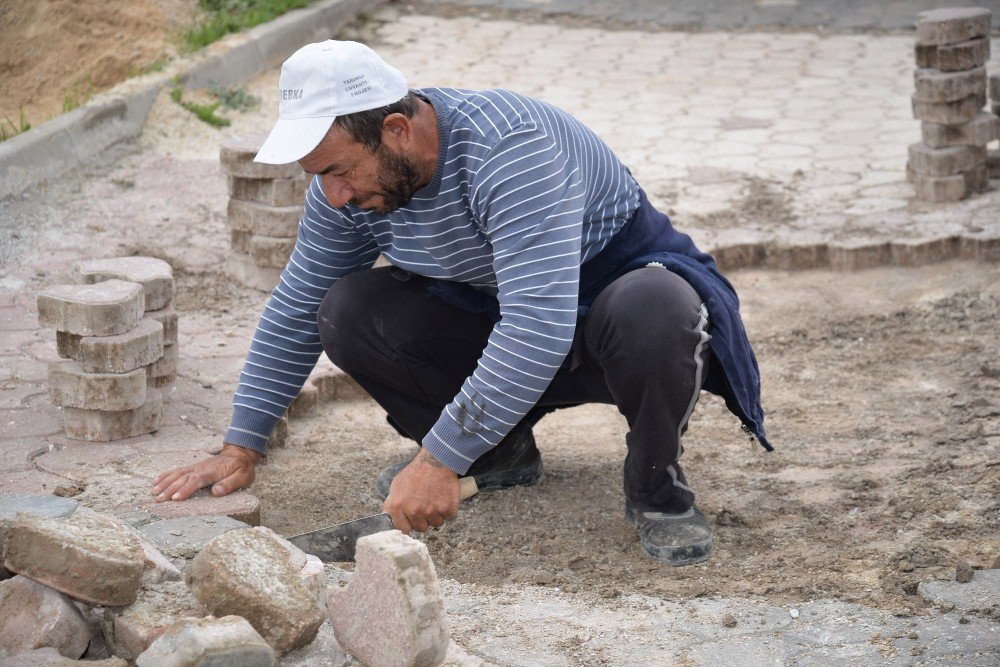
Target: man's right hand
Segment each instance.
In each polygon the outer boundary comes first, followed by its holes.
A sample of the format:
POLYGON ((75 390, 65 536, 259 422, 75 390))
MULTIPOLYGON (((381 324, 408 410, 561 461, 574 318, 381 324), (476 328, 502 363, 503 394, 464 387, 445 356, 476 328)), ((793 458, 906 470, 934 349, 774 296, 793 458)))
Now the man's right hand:
POLYGON ((247 486, 255 479, 255 464, 263 457, 255 451, 234 445, 224 444, 220 453, 197 463, 178 468, 162 473, 154 480, 152 492, 158 502, 170 500, 178 501, 186 499, 201 488, 212 485, 213 496, 223 496, 247 486))

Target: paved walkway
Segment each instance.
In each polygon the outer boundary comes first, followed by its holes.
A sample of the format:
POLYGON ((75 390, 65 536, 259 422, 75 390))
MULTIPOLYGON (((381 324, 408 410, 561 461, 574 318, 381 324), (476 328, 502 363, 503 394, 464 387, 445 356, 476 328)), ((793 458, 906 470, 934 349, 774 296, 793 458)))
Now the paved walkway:
POLYGON ((423 5, 440 9, 447 8, 469 10, 489 9, 543 16, 568 16, 636 26, 646 29, 704 29, 713 30, 802 29, 819 28, 835 31, 907 31, 912 29, 918 13, 925 10, 951 6, 977 6, 992 9, 994 16, 994 28, 1000 27, 1000 3, 995 0, 980 0, 973 2, 958 0, 894 0, 878 2, 853 2, 849 0, 423 0, 423 5))
MULTIPOLYGON (((786 245, 820 242, 859 243, 957 236, 996 239, 1000 234, 1000 189, 949 206, 917 203, 903 175, 907 145, 919 139, 919 124, 910 117, 912 38, 907 36, 824 35, 813 32, 652 32, 398 13, 389 8, 373 38, 384 56, 408 73, 412 85, 502 86, 545 98, 573 112, 599 132, 631 168, 653 199, 706 249, 761 241, 786 245)), ((110 151, 103 162, 13 201, 0 202, 0 492, 48 492, 77 482, 87 488, 77 497, 88 506, 130 514, 147 502, 148 480, 155 472, 217 448, 228 421, 230 396, 263 298, 217 280, 211 272, 226 255, 225 182, 216 160, 221 133, 186 118, 165 98, 159 102, 142 141, 110 151), (164 427, 157 435, 109 445, 82 445, 62 438, 59 414, 47 400, 45 361, 55 358, 53 333, 37 328, 33 301, 40 288, 65 279, 72 260, 134 252, 178 257, 181 375, 168 397, 164 427), (199 308, 207 302, 219 307, 213 316, 199 308)), ((835 602, 809 603, 794 624, 786 609, 734 600, 667 605, 648 599, 601 603, 527 589, 503 603, 472 589, 448 584, 449 603, 462 644, 499 664, 532 664, 531 656, 581 656, 578 662, 654 662, 655 656, 629 652, 620 642, 638 623, 662 629, 664 655, 684 655, 691 663, 798 664, 909 662, 988 664, 997 648, 997 623, 978 617, 960 625, 957 614, 898 620, 879 611, 835 602), (540 638, 531 629, 543 622, 559 631, 540 638), (721 626, 725 612, 734 617, 736 629, 721 626)), ((237 118, 231 133, 268 128, 276 106, 276 71, 249 84, 263 99, 261 111, 237 118)), ((719 3, 683 3, 704 28, 714 26, 719 3)), ((776 3, 731 3, 762 15, 776 3)), ((639 17, 657 2, 620 3, 639 17)), ((524 3, 559 10, 565 1, 524 3)), ((581 5, 583 13, 612 3, 581 5)), ((989 65, 1000 70, 1000 53, 989 65)))

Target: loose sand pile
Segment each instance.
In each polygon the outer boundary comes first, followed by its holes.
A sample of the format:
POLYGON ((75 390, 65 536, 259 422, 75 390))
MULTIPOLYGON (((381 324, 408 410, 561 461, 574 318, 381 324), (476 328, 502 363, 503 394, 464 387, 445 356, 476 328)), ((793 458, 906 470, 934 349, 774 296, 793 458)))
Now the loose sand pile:
POLYGON ((106 90, 130 76, 146 71, 156 63, 176 53, 181 32, 191 24, 197 11, 197 0, 136 0, 126 3, 77 2, 73 0, 49 0, 45 2, 17 2, 0 4, 0 120, 5 116, 17 124, 21 108, 28 122, 37 125, 63 112, 64 100, 75 99, 77 103, 85 102, 90 94, 106 90))

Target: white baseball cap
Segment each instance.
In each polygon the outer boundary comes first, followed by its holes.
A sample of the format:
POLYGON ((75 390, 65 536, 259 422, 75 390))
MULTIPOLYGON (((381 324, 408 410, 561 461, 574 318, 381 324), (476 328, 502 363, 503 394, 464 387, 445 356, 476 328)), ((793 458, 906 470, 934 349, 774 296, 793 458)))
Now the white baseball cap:
POLYGON ((408 93, 407 81, 401 72, 388 64, 370 48, 358 42, 328 40, 303 46, 283 63, 279 81, 279 118, 253 161, 271 164, 284 164, 297 161, 313 150, 327 133, 337 116, 378 108, 400 100, 408 93))

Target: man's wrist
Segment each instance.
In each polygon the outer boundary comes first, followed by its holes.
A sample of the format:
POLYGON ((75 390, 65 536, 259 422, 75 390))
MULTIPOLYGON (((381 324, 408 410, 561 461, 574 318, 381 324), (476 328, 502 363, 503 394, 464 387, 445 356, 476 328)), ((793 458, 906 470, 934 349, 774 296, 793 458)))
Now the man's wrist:
POLYGON ((230 456, 236 456, 248 459, 255 465, 264 458, 261 454, 251 449, 230 443, 224 443, 221 454, 224 454, 230 456))
POLYGON ((457 473, 440 461, 428 450, 424 447, 421 447, 420 451, 416 454, 415 460, 436 469, 445 470, 457 477, 457 473))

